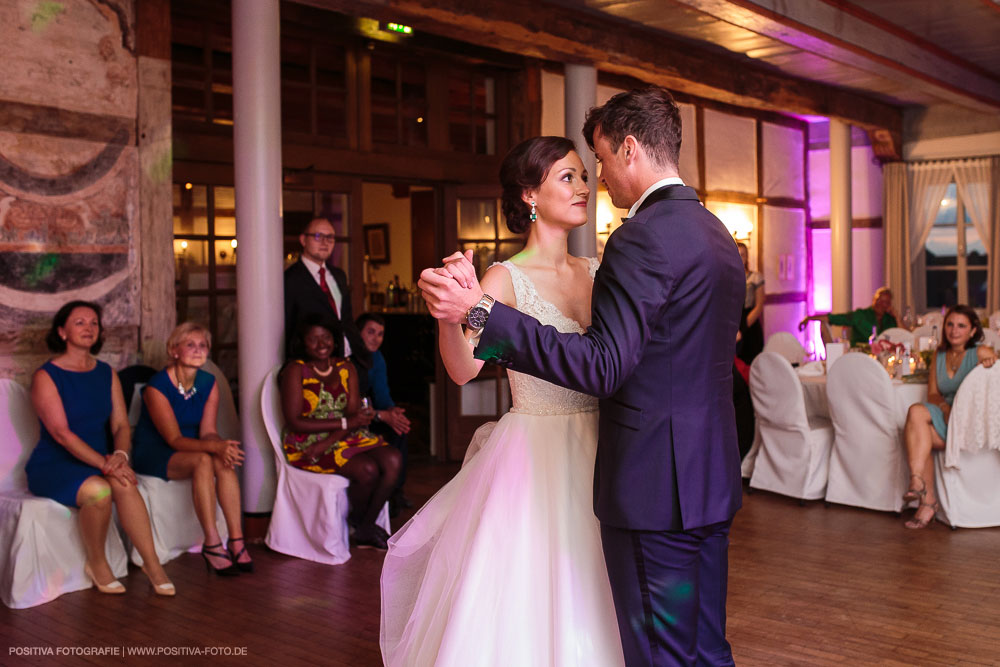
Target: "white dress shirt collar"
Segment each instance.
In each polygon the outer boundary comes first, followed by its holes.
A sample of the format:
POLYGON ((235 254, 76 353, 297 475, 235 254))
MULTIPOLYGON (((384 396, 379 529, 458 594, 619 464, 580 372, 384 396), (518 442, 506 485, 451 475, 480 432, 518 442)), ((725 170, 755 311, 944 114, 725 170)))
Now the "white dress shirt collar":
MULTIPOLYGON (((319 282, 319 272, 320 268, 324 268, 326 267, 314 261, 302 254, 300 258, 305 266, 316 281, 319 282)), ((324 274, 329 275, 328 269, 324 274)))
POLYGON ((647 199, 650 194, 659 189, 668 185, 685 185, 680 177, 670 177, 656 182, 647 189, 633 205, 629 210, 627 218, 633 217, 643 202, 647 199))

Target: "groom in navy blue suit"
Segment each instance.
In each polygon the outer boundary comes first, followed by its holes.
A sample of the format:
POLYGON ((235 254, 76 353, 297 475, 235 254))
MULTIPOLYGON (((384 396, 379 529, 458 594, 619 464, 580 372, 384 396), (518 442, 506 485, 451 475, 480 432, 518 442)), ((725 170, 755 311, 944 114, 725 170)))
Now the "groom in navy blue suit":
POLYGON ((475 356, 601 398, 594 502, 627 665, 733 665, 725 630, 729 527, 741 501, 740 463, 732 394, 732 362, 745 290, 744 269, 735 243, 721 222, 701 205, 694 190, 683 185, 677 171, 681 132, 679 111, 668 91, 653 87, 619 94, 589 112, 583 133, 601 164, 601 177, 616 207, 631 208, 626 223, 610 236, 594 283, 591 326, 585 335, 563 334, 483 295, 477 283, 471 291, 429 270, 422 274, 421 286, 434 316, 483 327, 475 356))

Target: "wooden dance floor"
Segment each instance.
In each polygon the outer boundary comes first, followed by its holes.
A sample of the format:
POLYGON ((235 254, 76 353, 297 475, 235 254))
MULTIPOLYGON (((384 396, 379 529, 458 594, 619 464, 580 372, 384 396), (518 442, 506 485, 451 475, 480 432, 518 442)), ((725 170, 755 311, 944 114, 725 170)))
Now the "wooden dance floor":
MULTIPOLYGON (((730 555, 729 633, 738 665, 996 665, 1000 657, 1000 529, 952 531, 938 523, 923 531, 907 531, 895 515, 814 503, 801 508, 795 501, 764 493, 748 495, 734 525, 730 555)), ((103 596, 93 589, 65 595, 50 603, 27 610, 0 609, 0 665, 259 665, 269 667, 328 665, 358 667, 381 664, 378 645, 380 552, 359 549, 345 566, 329 567, 273 553, 262 545, 252 545, 258 572, 228 580, 206 573, 200 555, 184 555, 165 566, 179 590, 176 599, 154 597, 145 577, 134 567, 124 582, 130 590, 123 596, 103 596), (117 646, 119 653, 155 649, 160 655, 99 656, 83 654, 117 646), (189 654, 199 651, 216 653, 200 657, 189 654), (43 655, 50 648, 64 655, 43 655)), ((456 465, 424 464, 414 466, 407 490, 412 499, 422 502, 454 474, 456 465)))

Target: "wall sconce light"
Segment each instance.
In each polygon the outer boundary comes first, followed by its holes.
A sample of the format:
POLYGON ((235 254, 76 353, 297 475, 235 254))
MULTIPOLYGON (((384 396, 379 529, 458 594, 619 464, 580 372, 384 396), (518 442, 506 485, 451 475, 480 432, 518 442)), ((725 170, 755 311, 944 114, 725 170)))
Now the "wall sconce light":
POLYGON ((596 214, 597 222, 597 235, 607 236, 611 233, 614 216, 608 197, 598 197, 596 214))
POLYGON ((748 241, 754 229, 753 223, 740 208, 732 207, 719 207, 715 212, 726 227, 730 234, 738 241, 748 241))

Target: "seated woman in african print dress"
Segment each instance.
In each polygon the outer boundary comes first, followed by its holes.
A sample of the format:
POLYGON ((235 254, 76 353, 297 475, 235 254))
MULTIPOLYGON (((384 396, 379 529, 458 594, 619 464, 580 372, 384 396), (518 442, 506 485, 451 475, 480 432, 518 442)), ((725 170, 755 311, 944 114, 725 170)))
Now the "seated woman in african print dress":
POLYGON ((357 546, 385 549, 388 536, 375 522, 381 509, 394 489, 400 472, 400 452, 366 429, 375 414, 370 407, 362 407, 356 370, 351 362, 341 357, 342 336, 336 323, 322 316, 307 317, 298 330, 292 350, 296 358, 287 364, 279 377, 283 412, 286 424, 283 443, 286 460, 294 467, 321 474, 339 474, 351 480, 348 493, 352 509, 350 521, 355 528, 354 541, 357 546))

